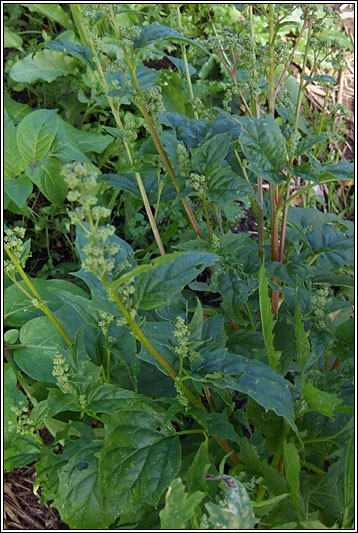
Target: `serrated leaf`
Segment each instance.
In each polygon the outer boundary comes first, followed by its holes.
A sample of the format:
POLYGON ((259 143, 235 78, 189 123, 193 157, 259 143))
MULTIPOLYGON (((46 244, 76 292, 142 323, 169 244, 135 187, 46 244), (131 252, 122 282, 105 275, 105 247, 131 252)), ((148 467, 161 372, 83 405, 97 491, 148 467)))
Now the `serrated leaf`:
POLYGON ((336 394, 322 391, 316 387, 311 383, 302 382, 302 389, 303 395, 308 404, 312 407, 317 411, 322 414, 329 417, 333 416, 336 407, 342 403, 341 399, 337 398, 336 394))
POLYGON ((173 480, 168 489, 165 500, 165 507, 160 511, 161 529, 172 529, 176 530, 181 529, 186 529, 187 524, 194 514, 197 507, 205 496, 205 493, 197 491, 189 495, 185 492, 185 487, 180 478, 173 480))
POLYGON ((162 493, 179 472, 180 464, 180 445, 174 429, 164 424, 164 415, 157 412, 147 405, 140 402, 131 402, 111 415, 103 415, 106 435, 104 445, 99 454, 100 483, 104 498, 110 503, 116 514, 124 511, 127 507, 141 503, 147 503, 152 506, 156 506, 162 493))
POLYGON ((281 353, 275 350, 273 341, 274 339, 273 330, 276 322, 273 318, 271 303, 268 294, 268 280, 266 274, 266 269, 262 263, 259 273, 259 298, 260 306, 261 326, 265 345, 269 363, 272 368, 277 368, 280 359, 281 353))
POLYGON ((245 488, 237 479, 230 476, 222 475, 224 476, 210 476, 210 479, 219 480, 223 480, 226 492, 225 499, 225 506, 220 506, 210 502, 206 503, 205 506, 209 514, 209 520, 215 529, 221 529, 242 530, 253 529, 257 521, 253 512, 252 504, 245 488))
POLYGON ((36 53, 35 55, 31 54, 22 59, 18 60, 12 67, 9 74, 13 80, 22 83, 31 83, 40 80, 51 82, 60 76, 65 76, 73 72, 76 67, 76 60, 67 56, 63 53, 50 50, 43 50, 36 53))
POLYGON ((102 497, 99 481, 98 461, 97 456, 101 449, 103 442, 95 439, 93 442, 84 444, 78 452, 70 458, 66 465, 59 470, 59 486, 53 504, 59 511, 62 519, 69 525, 71 529, 107 529, 109 525, 113 522, 116 516, 106 504, 106 499, 102 497))
POLYGON ((285 168, 286 164, 287 152, 285 140, 281 132, 279 127, 270 113, 265 119, 261 119, 241 116, 237 118, 242 127, 239 140, 246 158, 249 162, 248 168, 257 175, 262 177, 273 183, 279 184, 286 179, 285 176, 280 176, 279 172, 285 168))
POLYGON ((189 492, 193 493, 198 490, 208 493, 209 485, 205 478, 205 476, 211 466, 212 462, 209 456, 208 443, 208 439, 201 443, 199 448, 194 457, 193 461, 191 465, 187 471, 187 481, 189 492))
POLYGON ((34 111, 27 115, 22 119, 17 128, 17 144, 19 152, 23 160, 27 163, 32 163, 43 158, 47 154, 51 147, 55 137, 58 127, 58 123, 57 110, 43 110, 34 111))

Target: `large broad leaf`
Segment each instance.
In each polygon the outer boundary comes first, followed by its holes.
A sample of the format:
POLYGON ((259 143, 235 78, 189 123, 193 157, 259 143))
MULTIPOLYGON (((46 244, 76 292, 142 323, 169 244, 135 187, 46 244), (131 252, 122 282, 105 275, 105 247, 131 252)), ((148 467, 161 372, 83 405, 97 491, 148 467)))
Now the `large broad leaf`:
POLYGON ((162 493, 179 472, 180 464, 180 450, 179 439, 175 435, 173 428, 164 423, 164 415, 158 413, 146 404, 139 402, 131 402, 112 415, 103 415, 106 435, 104 445, 99 454, 100 482, 103 498, 109 502, 116 513, 123 512, 127 507, 141 503, 147 503, 152 506, 156 506, 162 493))
POLYGON ((244 357, 230 353, 224 348, 219 348, 211 351, 202 351, 200 355, 194 362, 192 366, 193 371, 199 374, 209 380, 212 386, 220 388, 232 388, 248 395, 265 408, 266 411, 270 410, 274 411, 277 415, 285 417, 296 432, 295 419, 291 393, 289 389, 290 383, 275 372, 272 368, 267 365, 255 360, 248 360, 244 357))
POLYGON ((343 512, 344 499, 343 490, 343 466, 341 462, 336 462, 329 467, 328 472, 314 478, 315 484, 312 480, 311 485, 314 485, 310 491, 310 503, 318 507, 326 514, 332 518, 341 520, 343 512))
POLYGON ((245 487, 237 479, 230 476, 222 475, 224 476, 210 476, 209 479, 222 480, 224 483, 226 493, 223 505, 218 505, 211 502, 204 504, 209 514, 209 520, 216 530, 224 529, 237 530, 247 530, 253 529, 257 521, 254 515, 251 501, 245 487))
MULTIPOLYGON (((232 201, 244 201, 245 196, 253 193, 253 187, 242 178, 241 178, 228 166, 224 166, 214 171, 213 173, 209 174, 209 179, 207 195, 208 199, 216 203, 218 207, 223 208, 227 207, 232 201)), ((203 175, 207 175, 205 170, 203 175)))
POLYGON ((183 35, 169 27, 155 23, 153 23, 143 28, 141 33, 135 40, 135 46, 137 49, 141 48, 145 48, 153 44, 157 44, 158 41, 165 40, 173 41, 192 45, 207 53, 208 53, 207 49, 202 45, 194 40, 185 38, 183 35))
POLYGON ((135 280, 136 297, 138 305, 141 309, 151 309, 160 305, 169 304, 174 295, 180 292, 184 287, 188 283, 198 276, 205 268, 211 266, 218 257, 214 254, 199 252, 187 253, 175 252, 155 259, 150 270, 138 276, 135 280))
POLYGON ((53 360, 57 351, 62 350, 66 348, 66 343, 48 317, 44 316, 40 316, 29 321, 21 328, 20 335, 20 342, 26 347, 15 350, 14 359, 19 368, 31 377, 39 381, 56 382, 56 377, 52 376, 53 366, 53 360))
POLYGON ((12 178, 21 174, 28 164, 21 158, 16 141, 17 129, 13 123, 10 119, 5 117, 4 124, 4 178, 12 178))
POLYGON ((62 520, 66 522, 72 529, 107 529, 116 517, 106 504, 106 499, 101 492, 99 481, 98 461, 97 456, 102 447, 103 441, 95 440, 91 442, 84 444, 76 454, 70 458, 66 465, 62 467, 58 474, 59 478, 58 490, 54 500, 53 505, 59 510, 62 520))
POLYGON ((16 62, 12 67, 10 71, 10 77, 15 81, 23 83, 32 83, 38 80, 42 80, 50 83, 60 76, 64 76, 73 72, 77 65, 76 59, 71 58, 63 53, 50 50, 43 50, 36 53, 35 55, 31 54, 16 62))
MULTIPOLYGON (((100 175, 99 179, 107 183, 120 190, 123 190, 128 192, 134 197, 138 199, 142 199, 142 197, 135 174, 133 173, 124 173, 120 174, 108 174, 100 175)), ((155 204, 158 198, 158 174, 152 170, 148 171, 140 171, 140 173, 145 190, 149 200, 153 204, 155 204)), ((166 183, 161 193, 161 200, 173 200, 177 197, 177 192, 173 185, 166 183)))
POLYGON ((52 157, 50 158, 46 158, 38 164, 30 165, 26 171, 26 175, 32 182, 36 184, 45 197, 55 206, 62 207, 66 198, 68 187, 61 173, 62 165, 57 159, 52 157))
POLYGON ((164 529, 171 529, 175 530, 182 529, 186 529, 187 524, 194 514, 197 507, 205 496, 205 493, 198 491, 189 495, 185 492, 185 487, 180 478, 176 478, 171 484, 168 489, 166 496, 164 509, 160 510, 161 528, 164 529))
POLYGON ((279 172, 285 168, 286 164, 287 151, 285 140, 279 127, 271 114, 264 119, 245 117, 237 117, 242 127, 240 138, 240 142, 244 153, 249 163, 249 169, 257 175, 273 183, 279 184, 287 178, 284 176, 280 176, 279 172))
POLYGON ((203 133, 205 132, 207 125, 207 120, 201 119, 190 119, 184 115, 174 112, 165 112, 159 115, 158 120, 163 124, 171 127, 175 130, 178 140, 183 142, 188 149, 197 146, 201 142, 203 133))
POLYGON ((57 110, 37 110, 25 116, 19 124, 17 130, 17 144, 19 152, 23 160, 27 163, 32 163, 43 158, 49 151, 54 140, 58 127, 58 123, 57 110))
POLYGON ((9 197, 19 208, 23 207, 23 206, 30 195, 32 193, 33 187, 31 180, 26 176, 21 176, 17 178, 5 179, 4 186, 5 192, 9 197))
POLYGON ((316 257, 316 264, 320 267, 328 267, 336 269, 345 264, 354 265, 354 239, 350 232, 346 236, 346 229, 342 228, 339 220, 334 219, 331 215, 312 208, 299 208, 289 207, 288 212, 288 223, 294 227, 293 232, 287 231, 287 239, 295 242, 298 238, 295 232, 299 231, 299 236, 306 244, 309 248, 312 255, 316 257), (335 223, 340 229, 335 228, 335 223))
POLYGON ((6 91, 4 94, 4 101, 5 117, 4 124, 6 124, 6 112, 10 119, 17 123, 27 114, 31 111, 31 107, 26 104, 24 104, 12 99, 6 91))
POLYGON ((109 135, 104 135, 90 131, 83 131, 75 128, 61 119, 60 118, 56 138, 59 141, 63 141, 67 143, 75 142, 83 153, 90 152, 101 153, 113 142, 113 138, 109 135))
MULTIPOLYGON (((43 316, 43 312, 39 309, 33 306, 28 297, 14 284, 6 288, 4 302, 4 316, 6 325, 13 326, 21 326, 31 319, 36 317, 43 316)), ((62 302, 57 293, 57 289, 69 292, 73 295, 77 295, 85 297, 86 293, 80 288, 68 281, 55 279, 51 280, 46 280, 39 278, 35 278, 30 281, 40 294, 43 300, 47 304, 51 311, 56 311, 62 306, 62 302)), ((21 287, 26 288, 24 281, 19 282, 21 287)))
POLYGON ((92 67, 93 61, 93 53, 91 48, 87 46, 79 45, 66 40, 54 40, 47 43, 46 44, 50 50, 58 51, 63 52, 67 52, 77 58, 82 62, 92 67))
POLYGON ((232 136, 230 132, 223 132, 212 137, 202 145, 192 150, 192 162, 193 168, 197 169, 197 172, 202 173, 205 175, 214 169, 220 167, 228 152, 232 136))

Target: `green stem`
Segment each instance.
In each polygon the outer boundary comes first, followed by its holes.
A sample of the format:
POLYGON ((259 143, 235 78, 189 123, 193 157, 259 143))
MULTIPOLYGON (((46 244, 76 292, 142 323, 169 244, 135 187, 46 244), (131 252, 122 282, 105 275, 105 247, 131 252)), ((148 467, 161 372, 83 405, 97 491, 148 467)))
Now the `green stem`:
POLYGON ((304 80, 303 76, 304 76, 308 58, 308 54, 310 42, 311 30, 311 24, 308 27, 308 33, 307 37, 305 50, 303 63, 301 75, 296 107, 295 124, 294 131, 297 135, 298 127, 298 123, 300 114, 300 110, 304 92, 304 80))
POLYGON ((325 473, 325 471, 309 462, 302 460, 300 460, 301 467, 302 466, 310 470, 320 475, 326 474, 325 473))
POLYGON ((204 212, 208 230, 209 238, 211 245, 213 244, 213 234, 211 226, 209 214, 208 210, 206 194, 204 192, 201 196, 202 199, 204 212))
POLYGON ((74 343, 72 341, 64 330, 59 322, 47 305, 43 303, 40 295, 33 285, 29 278, 6 245, 4 245, 4 249, 13 263, 16 269, 22 278, 32 294, 33 298, 37 300, 37 305, 50 320, 62 336, 68 345, 70 346, 74 343))
POLYGON ((82 12, 81 5, 79 4, 70 4, 70 8, 73 20, 74 20, 75 26, 77 29, 79 33, 82 43, 87 46, 91 46, 91 40, 88 36, 88 31, 84 24, 83 25, 82 12))
MULTIPOLYGON (((197 111, 195 111, 194 106, 194 97, 190 74, 189 70, 189 66, 186 52, 185 45, 181 45, 182 54, 187 81, 190 97, 193 108, 194 117, 197 119, 199 118, 197 111)), ((178 4, 176 4, 177 18, 178 20, 179 30, 182 34, 183 31, 182 28, 180 8, 178 4)))

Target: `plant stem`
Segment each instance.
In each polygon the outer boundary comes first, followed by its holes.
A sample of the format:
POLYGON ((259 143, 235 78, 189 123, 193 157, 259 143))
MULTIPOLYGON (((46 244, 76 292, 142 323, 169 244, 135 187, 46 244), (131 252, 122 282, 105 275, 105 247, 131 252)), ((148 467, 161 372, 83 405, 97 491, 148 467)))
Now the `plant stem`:
MULTIPOLYGON (((182 54, 184 65, 186 76, 189 92, 194 115, 195 119, 198 119, 199 117, 197 112, 194 108, 194 97, 190 74, 189 70, 189 66, 186 52, 185 45, 181 45, 182 54)), ((183 32, 181 20, 180 6, 176 3, 176 7, 178 23, 180 32, 183 32)))
POLYGON ((209 214, 208 210, 206 194, 204 192, 201 196, 202 199, 204 212, 208 230, 209 238, 211 245, 213 244, 213 234, 211 226, 209 214))
POLYGON ((43 303, 40 295, 33 285, 29 278, 6 245, 4 245, 4 249, 15 266, 16 269, 22 278, 32 294, 33 298, 37 300, 36 307, 40 308, 44 314, 48 317, 69 346, 71 346, 73 343, 55 316, 45 303, 43 303))
POLYGON ((308 27, 308 32, 305 50, 303 63, 298 94, 296 106, 295 124, 294 131, 297 135, 298 127, 298 123, 300 114, 300 110, 303 97, 304 89, 304 80, 303 76, 305 75, 305 71, 307 64, 309 47, 310 43, 311 29, 310 23, 308 27))

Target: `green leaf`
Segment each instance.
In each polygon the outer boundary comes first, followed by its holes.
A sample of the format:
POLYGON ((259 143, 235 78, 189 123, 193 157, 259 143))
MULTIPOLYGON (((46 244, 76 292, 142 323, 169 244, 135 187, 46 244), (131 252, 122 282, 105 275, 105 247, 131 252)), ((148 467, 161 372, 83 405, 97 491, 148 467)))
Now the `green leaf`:
POLYGON ((245 438, 242 442, 238 456, 241 461, 256 473, 264 478, 264 483, 270 492, 276 496, 278 495, 287 494, 287 487, 284 479, 282 473, 278 471, 267 463, 267 460, 260 460, 257 454, 256 448, 245 438))
POLYGON ((254 514, 251 501, 245 488, 237 479, 230 476, 223 475, 221 476, 210 476, 209 479, 220 480, 224 482, 226 494, 225 501, 225 506, 220 506, 210 502, 206 503, 205 506, 209 514, 209 520, 215 529, 221 529, 242 530, 253 529, 257 521, 254 514))
POLYGON ((52 375, 54 354, 62 347, 65 348, 66 344, 64 340, 47 316, 40 316, 29 321, 20 329, 20 342, 26 347, 15 350, 14 359, 19 368, 35 380, 49 382, 55 382, 56 378, 52 375))
POLYGON ((49 151, 54 140, 58 127, 58 123, 57 110, 37 110, 25 116, 18 125, 17 132, 17 144, 19 152, 23 160, 27 163, 32 163, 43 158, 49 151))
MULTIPOLYGON (((29 299, 17 286, 13 284, 5 289, 4 310, 5 321, 8 326, 21 326, 31 319, 36 317, 43 316, 43 312, 39 309, 34 307, 29 299)), ((30 278, 31 282, 49 307, 51 311, 57 311, 62 305, 62 300, 57 297, 57 289, 70 292, 74 295, 86 296, 86 292, 69 281, 56 279, 50 280, 46 280, 39 278, 30 278), (47 290, 52 288, 55 290, 47 290)), ((26 288, 25 282, 21 280, 19 283, 21 287, 26 288)))
POLYGON ((173 480, 168 489, 166 496, 164 509, 160 510, 161 529, 172 529, 176 530, 181 529, 186 529, 187 523, 193 516, 197 507, 205 496, 204 493, 197 491, 189 495, 185 491, 185 487, 180 478, 173 480))
POLYGON ((299 156, 303 155, 306 152, 311 148, 316 145, 316 144, 325 140, 330 136, 326 135, 312 135, 304 138, 297 143, 296 151, 296 155, 299 156))
POLYGON ((31 180, 26 176, 21 176, 17 178, 5 179, 4 184, 4 189, 6 193, 13 202, 21 209, 32 192, 33 186, 31 180))
POLYGON ((18 407, 22 402, 26 407, 28 403, 26 396, 17 388, 17 381, 15 373, 9 364, 5 362, 4 367, 4 429, 4 466, 6 471, 26 466, 37 459, 41 452, 41 446, 32 435, 28 434, 23 435, 16 433, 17 415, 12 409, 18 407))
POLYGON ((46 198, 53 204, 58 207, 62 207, 65 201, 68 190, 68 187, 61 173, 62 165, 57 159, 51 157, 41 162, 35 166, 29 166, 26 172, 26 176, 34 183, 35 183, 46 198))
POLYGON ((7 331, 6 331, 4 335, 4 339, 5 343, 11 345, 11 344, 15 344, 18 339, 19 335, 19 331, 16 329, 11 329, 7 331))
POLYGON ((112 413, 132 401, 144 401, 145 397, 130 390, 120 388, 116 385, 106 384, 98 385, 100 384, 91 384, 86 390, 86 405, 89 411, 94 414, 103 413, 112 413))
POLYGON ((11 31, 5 24, 4 28, 3 43, 4 48, 15 48, 21 51, 23 50, 22 45, 23 41, 20 35, 17 35, 15 32, 11 31))
POLYGON ((191 465, 187 471, 187 481, 189 492, 192 493, 199 490, 205 493, 209 493, 208 489, 211 488, 210 487, 205 477, 212 464, 212 459, 210 459, 208 447, 208 439, 206 438, 204 442, 202 442, 199 448, 194 457, 193 461, 191 465))
POLYGON ((196 47, 205 52, 208 53, 207 49, 202 45, 194 40, 185 38, 182 34, 171 28, 167 26, 162 25, 154 23, 143 28, 141 33, 135 40, 135 49, 143 48, 147 48, 149 46, 154 44, 157 45, 159 41, 164 40, 168 40, 178 42, 185 44, 189 44, 196 47))
POLYGON ((89 66, 93 66, 93 54, 92 49, 88 46, 79 45, 67 40, 58 40, 56 39, 45 44, 52 50, 62 52, 67 52, 77 58, 83 63, 89 66))
POLYGON ((246 414, 250 424, 258 428, 264 434, 268 450, 273 456, 276 451, 278 443, 283 429, 283 419, 271 411, 267 413, 264 408, 251 398, 248 398, 246 409, 246 414))
POLYGON ((51 82, 60 76, 65 76, 74 72, 77 66, 77 61, 63 53, 49 50, 42 50, 33 55, 32 53, 24 58, 17 61, 12 67, 9 74, 13 80, 22 83, 31 83, 40 80, 51 82))
MULTIPOLYGON (((10 118, 12 120, 16 123, 22 119, 26 115, 31 111, 31 107, 26 104, 24 104, 12 99, 5 90, 4 97, 4 107, 10 118)), ((6 125, 6 117, 4 122, 6 125)))
POLYGON ((231 388, 248 395, 265 408, 265 411, 272 410, 279 416, 285 417, 295 431, 297 431, 294 421, 295 416, 292 401, 292 397, 289 389, 290 383, 275 372, 272 368, 267 365, 255 360, 248 361, 246 358, 230 353, 224 348, 218 348, 211 351, 201 351, 200 356, 196 359, 192 365, 193 372, 197 372, 208 380, 211 386, 221 388, 231 388))
POLYGON ((109 135, 104 135, 90 131, 85 131, 75 128, 61 119, 59 119, 58 128, 56 139, 59 141, 70 143, 76 143, 83 153, 90 152, 101 153, 113 142, 113 138, 109 135))
POLYGON ((319 476, 315 476, 314 482, 312 479, 310 495, 310 504, 314 505, 323 510, 323 513, 328 515, 329 517, 341 520, 343 512, 343 497, 342 490, 343 486, 342 471, 343 465, 337 461, 329 467, 328 472, 319 476))
POLYGON ((18 148, 16 140, 17 133, 17 129, 11 120, 6 120, 5 118, 4 125, 4 178, 11 178, 15 177, 19 175, 24 171, 28 164, 21 158, 18 148))
POLYGON ((78 452, 70 458, 66 465, 59 470, 59 486, 53 504, 59 511, 62 519, 69 525, 71 529, 107 529, 109 525, 113 522, 116 516, 111 511, 110 507, 106 505, 106 500, 102 494, 99 482, 98 460, 96 456, 99 454, 102 447, 102 441, 95 440, 92 442, 84 444, 78 452))
POLYGON ((355 460, 354 437, 354 432, 352 432, 350 437, 348 443, 345 460, 344 486, 344 508, 350 508, 354 505, 355 483, 355 460))
POLYGON ((341 160, 340 162, 321 165, 321 171, 318 178, 322 181, 343 180, 354 180, 354 164, 347 161, 341 160))
POLYGON ((27 4, 20 4, 26 7, 30 12, 36 12, 46 16, 47 18, 56 22, 63 26, 67 29, 72 29, 73 25, 70 16, 57 4, 27 4))
POLYGON ((273 340, 274 340, 273 329, 276 322, 273 318, 271 303, 268 294, 268 282, 264 265, 262 263, 259 273, 259 298, 260 306, 261 326, 268 358, 271 367, 275 369, 278 365, 281 353, 275 350, 273 340))
POLYGON ((140 402, 131 402, 111 415, 103 415, 106 435, 104 445, 99 454, 100 482, 103 497, 110 502, 116 514, 122 512, 132 505, 147 503, 152 506, 156 506, 162 493, 179 472, 180 464, 180 449, 179 440, 175 435, 175 431, 164 422, 164 415, 156 412, 150 407, 140 402))
POLYGON ((265 119, 252 118, 248 117, 238 117, 237 119, 240 123, 242 128, 239 140, 246 158, 249 162, 248 168, 257 175, 273 183, 279 184, 287 178, 278 174, 285 168, 287 155, 286 143, 278 125, 270 113, 265 119))
POLYGON ((226 133, 221 133, 212 137, 206 142, 197 148, 192 149, 192 163, 193 167, 202 173, 206 174, 207 171, 216 167, 220 167, 228 152, 232 136, 230 132, 224 132, 226 133))
POLYGON ((342 403, 341 399, 337 398, 336 394, 322 391, 316 387, 311 383, 302 382, 302 389, 303 395, 308 404, 320 413, 326 416, 330 417, 334 414, 336 407, 342 403))
POLYGON ((298 497, 300 488, 300 462, 298 454, 295 446, 293 442, 288 443, 285 439, 283 449, 283 460, 285 476, 288 488, 290 492, 291 500, 297 511, 300 517, 301 514, 298 497))
POLYGON ((136 296, 139 308, 148 310, 161 305, 169 304, 172 298, 183 289, 185 285, 194 279, 207 267, 212 265, 218 259, 215 254, 200 252, 185 253, 181 252, 174 252, 165 256, 157 258, 152 262, 153 266, 151 270, 138 276, 135 281, 136 296))

